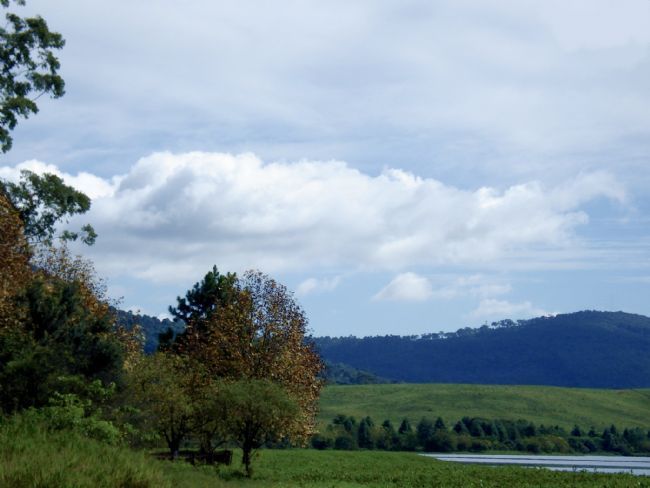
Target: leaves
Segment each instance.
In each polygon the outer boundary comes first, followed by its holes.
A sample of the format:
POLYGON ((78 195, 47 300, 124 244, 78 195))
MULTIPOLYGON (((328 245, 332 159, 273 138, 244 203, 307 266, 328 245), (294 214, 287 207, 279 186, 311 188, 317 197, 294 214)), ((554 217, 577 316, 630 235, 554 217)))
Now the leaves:
POLYGON ((322 366, 320 358, 307 338, 307 320, 303 311, 285 287, 259 271, 247 271, 242 278, 233 279, 228 292, 228 300, 224 301, 207 316, 196 320, 190 319, 187 325, 184 344, 181 351, 197 363, 203 365, 211 377, 234 380, 247 379, 267 380, 282 386, 300 407, 293 423, 291 434, 296 440, 305 441, 313 431, 318 398, 322 383, 319 377, 322 366))
MULTIPOLYGON (((63 97, 65 84, 58 72, 60 65, 58 58, 54 55, 54 51, 62 48, 65 42, 60 34, 50 31, 45 20, 41 17, 23 18, 13 13, 6 13, 6 26, 0 29, 0 148, 4 153, 10 150, 13 142, 10 132, 17 124, 19 117, 26 118, 39 111, 35 101, 39 97, 47 93, 53 98, 63 97)), ((9 7, 9 0, 2 0, 0 4, 4 7, 9 7)), ((24 5, 24 0, 17 0, 15 4, 24 5)))
MULTIPOLYGON (((27 170, 22 170, 20 183, 0 180, 0 190, 11 203, 18 214, 23 223, 25 237, 31 245, 42 244, 48 246, 52 246, 57 224, 62 221, 68 222, 69 217, 87 212, 90 208, 91 202, 88 196, 72 187, 65 184, 61 178, 53 174, 47 174, 39 175, 27 170)), ((91 225, 87 224, 82 227, 80 232, 65 231, 58 237, 63 241, 76 241, 79 237, 84 244, 92 245, 95 241, 97 235, 91 225)))

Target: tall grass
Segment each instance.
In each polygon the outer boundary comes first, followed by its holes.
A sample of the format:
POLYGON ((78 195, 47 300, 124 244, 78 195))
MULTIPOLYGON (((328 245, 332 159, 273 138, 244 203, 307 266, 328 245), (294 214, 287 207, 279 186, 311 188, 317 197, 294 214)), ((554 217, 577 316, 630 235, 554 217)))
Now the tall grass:
POLYGON ((165 478, 158 464, 154 463, 143 453, 117 446, 110 446, 69 431, 61 431, 51 432, 41 423, 19 416, 4 420, 0 426, 0 487, 40 487, 44 488, 73 487, 128 487, 139 488, 172 486, 165 478))

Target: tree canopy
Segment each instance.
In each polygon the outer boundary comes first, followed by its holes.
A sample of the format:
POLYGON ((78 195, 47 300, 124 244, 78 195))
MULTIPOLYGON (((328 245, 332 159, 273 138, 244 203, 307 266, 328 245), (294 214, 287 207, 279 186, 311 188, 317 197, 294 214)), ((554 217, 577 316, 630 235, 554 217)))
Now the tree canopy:
POLYGON ((200 316, 188 320, 185 336, 179 351, 203 366, 211 377, 233 380, 250 379, 268 380, 281 386, 295 399, 300 408, 291 432, 295 438, 305 439, 313 430, 319 392, 322 385, 319 375, 323 367, 320 359, 307 335, 307 319, 303 311, 285 287, 259 271, 247 271, 242 278, 233 278, 229 285, 229 299, 211 312, 207 318, 200 316))
MULTIPOLYGON (((60 33, 50 31, 45 20, 41 16, 23 18, 11 11, 5 14, 6 23, 0 30, 0 148, 4 153, 10 150, 13 142, 10 132, 16 127, 19 117, 26 118, 39 111, 35 100, 47 93, 53 98, 58 98, 64 95, 65 82, 59 74, 60 63, 54 51, 62 48, 65 42, 60 33)), ((1 0, 0 5, 5 8, 10 7, 10 0, 1 0)), ((25 0, 15 0, 16 5, 25 5, 25 0)))
MULTIPOLYGON (((0 191, 16 210, 23 224, 23 232, 30 244, 43 244, 51 246, 57 229, 57 224, 62 221, 67 222, 70 217, 87 212, 92 204, 88 196, 63 182, 61 178, 53 174, 47 174, 39 175, 27 170, 22 170, 20 182, 16 183, 0 179, 0 191)), ((93 245, 97 236, 91 224, 86 224, 77 233, 66 229, 58 237, 63 241, 74 241, 78 239, 88 245, 93 245)))

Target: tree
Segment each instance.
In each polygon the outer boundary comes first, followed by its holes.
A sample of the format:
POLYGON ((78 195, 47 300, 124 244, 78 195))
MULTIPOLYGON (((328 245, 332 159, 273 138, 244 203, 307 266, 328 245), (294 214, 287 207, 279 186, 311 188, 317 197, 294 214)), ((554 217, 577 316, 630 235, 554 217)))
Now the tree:
MULTIPOLYGON (((64 95, 64 81, 58 73, 60 63, 53 51, 63 48, 65 42, 60 34, 50 31, 44 19, 40 17, 23 18, 13 13, 6 13, 6 25, 0 29, 0 148, 4 153, 11 149, 13 140, 9 133, 17 126, 18 117, 28 118, 30 114, 38 113, 37 99, 47 93, 53 98, 58 98, 64 95)), ((10 0, 0 0, 0 5, 6 8, 10 6, 10 0)), ((16 5, 25 5, 25 0, 15 0, 16 5)))
POLYGON ((276 442, 290 436, 293 430, 295 419, 299 412, 299 407, 293 399, 282 387, 268 380, 252 379, 246 379, 225 384, 221 387, 218 397, 225 434, 243 450, 242 463, 249 478, 252 473, 251 464, 253 452, 260 447, 269 442, 276 442))
POLYGON ((360 449, 373 449, 374 447, 373 431, 374 423, 370 417, 366 417, 361 420, 357 433, 357 443, 360 449))
POLYGON ((429 439, 433 434, 434 430, 434 426, 430 419, 423 417, 417 425, 416 430, 418 443, 424 447, 429 439))
POLYGON ((412 432, 412 428, 410 422, 407 418, 404 418, 401 423, 399 427, 398 432, 400 434, 404 434, 412 432))
POLYGON ((177 458, 181 443, 191 431, 192 419, 195 412, 193 403, 188 391, 188 378, 186 361, 182 357, 163 353, 157 353, 151 356, 144 357, 138 365, 128 373, 128 390, 130 398, 142 410, 141 422, 147 430, 152 430, 165 439, 172 457, 177 458))
POLYGON ((201 282, 195 283, 192 289, 188 290, 184 298, 177 297, 177 307, 169 306, 169 313, 177 320, 181 320, 187 324, 191 323, 196 330, 204 321, 208 320, 217 309, 227 303, 235 290, 235 285, 237 278, 235 273, 220 274, 216 266, 213 266, 212 270, 207 273, 201 282))
MULTIPOLYGON (((186 314, 187 327, 178 347, 178 352, 189 357, 192 362, 202 365, 211 377, 232 380, 268 380, 282 387, 299 406, 291 431, 292 437, 296 440, 306 441, 313 432, 319 392, 322 385, 319 375, 323 364, 306 336, 307 320, 302 310, 285 287, 260 272, 248 271, 241 279, 229 274, 221 281, 226 287, 221 291, 213 291, 211 295, 216 303, 212 305, 207 303, 186 314)), ((186 295, 197 303, 196 296, 203 296, 202 289, 216 290, 212 285, 204 287, 200 285, 186 295)), ((204 283, 220 283, 214 267, 213 274, 205 278, 204 283)))
POLYGON ((27 281, 11 299, 12 306, 21 320, 0 329, 0 407, 5 413, 33 406, 44 406, 55 390, 64 392, 69 378, 77 377, 84 384, 98 379, 105 385, 120 380, 125 351, 124 345, 114 333, 114 320, 102 293, 100 284, 93 282, 90 264, 82 260, 71 260, 63 250, 54 250, 50 253, 40 256, 27 281))
POLYGON ((0 274, 0 330, 9 327, 16 327, 20 322, 20 317, 14 299, 26 284, 30 276, 29 259, 29 249, 24 236, 23 224, 18 214, 8 199, 0 192, 0 270, 2 270, 0 274))
MULTIPOLYGON (((38 175, 28 170, 22 170, 20 182, 16 183, 0 179, 0 191, 18 213, 23 224, 25 237, 31 245, 41 244, 52 246, 57 224, 61 221, 65 221, 73 215, 86 213, 90 208, 91 204, 90 198, 83 193, 70 186, 66 185, 61 178, 53 174, 38 175)), ((58 237, 63 241, 74 241, 80 238, 83 243, 90 245, 94 243, 97 235, 91 225, 85 224, 78 233, 66 230, 58 237)))

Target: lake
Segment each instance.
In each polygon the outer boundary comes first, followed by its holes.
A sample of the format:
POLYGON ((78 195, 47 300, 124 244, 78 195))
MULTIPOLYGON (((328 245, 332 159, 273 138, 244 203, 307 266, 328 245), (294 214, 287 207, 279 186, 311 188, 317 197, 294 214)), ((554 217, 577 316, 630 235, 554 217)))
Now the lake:
POLYGON ((469 464, 477 464, 497 466, 502 465, 515 465, 529 467, 542 467, 553 470, 564 471, 583 471, 606 473, 627 473, 650 476, 650 457, 599 456, 567 456, 517 455, 466 454, 447 454, 427 453, 423 456, 432 457, 439 460, 469 464))

